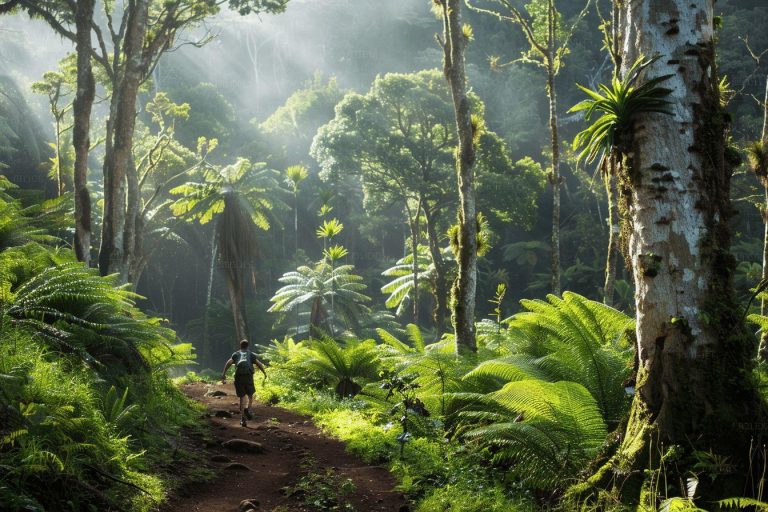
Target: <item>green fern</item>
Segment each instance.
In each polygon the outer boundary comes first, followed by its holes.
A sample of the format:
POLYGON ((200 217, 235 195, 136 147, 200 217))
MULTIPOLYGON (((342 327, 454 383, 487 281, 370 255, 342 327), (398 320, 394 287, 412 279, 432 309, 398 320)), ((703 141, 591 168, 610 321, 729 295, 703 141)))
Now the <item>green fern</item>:
POLYGON ((293 311, 305 305, 311 312, 299 318, 304 320, 302 326, 298 326, 297 332, 306 332, 319 329, 324 321, 326 325, 332 321, 327 313, 333 297, 334 319, 342 321, 344 327, 357 331, 361 318, 370 312, 366 304, 371 298, 361 293, 367 289, 361 277, 353 273, 354 265, 341 265, 336 268, 321 262, 314 266, 301 266, 297 270, 286 273, 279 280, 284 286, 277 290, 271 299, 273 303, 268 312, 285 313, 293 311))
POLYGON ((138 408, 137 404, 127 404, 128 394, 128 388, 125 389, 122 395, 119 395, 115 387, 111 386, 104 398, 103 409, 105 420, 110 423, 119 427, 123 425, 138 408))
POLYGON ((675 497, 664 500, 659 507, 659 512, 707 512, 706 510, 696 506, 692 499, 678 497, 675 497))
POLYGON ((727 510, 733 509, 736 510, 752 510, 766 512, 768 511, 768 503, 754 499, 742 497, 725 498, 717 502, 719 506, 727 510))
MULTIPOLYGON (((381 288, 381 292, 388 295, 384 305, 388 308, 395 308, 397 316, 402 316, 413 298, 414 281, 413 266, 413 254, 409 254, 398 260, 395 265, 385 270, 381 275, 392 279, 381 288)), ((418 246, 418 286, 423 289, 431 289, 435 271, 429 252, 429 248, 423 245, 418 246)))
POLYGON ((464 438, 493 449, 493 457, 496 462, 510 465, 512 473, 526 486, 532 488, 549 489, 561 486, 576 475, 598 452, 607 434, 607 427, 597 403, 587 389, 574 382, 546 382, 539 380, 523 380, 509 383, 499 391, 478 397, 483 406, 480 410, 466 411, 459 414, 463 421, 462 434, 464 438))
POLYGON ((339 345, 335 340, 328 338, 313 341, 310 346, 308 357, 300 364, 304 369, 312 373, 323 382, 329 383, 340 397, 346 397, 353 396, 359 393, 364 383, 376 378, 380 369, 379 357, 374 340, 348 342, 343 346, 339 345))
POLYGON ((534 378, 551 382, 569 381, 581 384, 593 395, 607 424, 615 426, 627 409, 628 401, 623 384, 630 372, 631 348, 628 335, 633 331, 634 322, 631 318, 612 308, 570 292, 565 292, 562 299, 550 294, 547 301, 535 300, 524 300, 520 302, 527 311, 515 315, 505 321, 508 327, 506 332, 508 356, 483 362, 465 376, 467 380, 482 378, 496 378, 499 383, 534 378))
MULTIPOLYGON (((67 262, 40 269, 37 264, 9 261, 12 271, 9 299, 0 305, 1 317, 10 321, 10 325, 34 333, 60 349, 78 354, 88 363, 114 374, 127 371, 148 369, 146 354, 154 348, 162 345, 168 347, 175 342, 175 332, 161 325, 159 320, 147 318, 134 307, 137 295, 122 287, 114 287, 114 277, 101 277, 92 269, 84 267, 81 263, 67 262), (104 358, 111 360, 108 365, 99 363, 104 358), (25 272, 33 274, 30 278, 25 272)), ((11 258, 23 258, 26 252, 16 252, 11 258)), ((6 251, 0 258, 9 257, 6 251)))
MULTIPOLYGON (((472 357, 460 358, 456 356, 455 342, 450 334, 437 343, 426 344, 421 330, 416 324, 407 324, 408 343, 401 341, 387 331, 379 328, 378 333, 383 343, 380 349, 383 353, 382 357, 384 366, 395 375, 415 375, 414 381, 419 387, 418 398, 423 401, 431 412, 444 416, 453 409, 454 394, 465 389, 462 378, 472 365, 472 357)), ((374 399, 380 398, 375 390, 370 390, 374 399)))

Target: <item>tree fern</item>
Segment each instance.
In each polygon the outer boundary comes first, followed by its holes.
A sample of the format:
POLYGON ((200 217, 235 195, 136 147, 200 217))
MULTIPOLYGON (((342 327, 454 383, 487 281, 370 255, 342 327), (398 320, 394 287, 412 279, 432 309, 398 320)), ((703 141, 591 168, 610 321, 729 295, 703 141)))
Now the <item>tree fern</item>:
MULTIPOLYGON (((354 330, 358 330, 360 319, 371 310, 365 305, 371 299, 363 293, 366 289, 361 277, 353 273, 354 267, 350 265, 330 266, 323 261, 313 266, 301 266, 297 270, 285 273, 279 280, 284 286, 277 290, 270 300, 273 304, 268 311, 278 313, 285 313, 293 311, 302 306, 306 306, 310 310, 310 314, 303 317, 305 326, 308 320, 309 328, 317 329, 331 321, 326 313, 333 297, 335 319, 342 322, 342 326, 354 330)), ((311 329, 305 329, 304 333, 311 329)))
MULTIPOLYGON (((409 254, 400 259, 391 267, 382 272, 382 276, 392 279, 381 287, 381 292, 388 295, 384 305, 388 308, 396 309, 396 316, 402 316, 413 299, 414 280, 413 267, 413 253, 409 254)), ((420 289, 434 290, 433 282, 435 269, 430 256, 428 246, 419 245, 417 265, 418 269, 418 284, 420 289)))
POLYGON ((462 433, 464 438, 492 449, 496 462, 511 464, 512 473, 528 487, 547 489, 562 485, 567 479, 572 478, 596 455, 607 434, 607 427, 597 403, 587 389, 575 382, 560 382, 552 383, 539 380, 522 380, 508 383, 501 390, 483 396, 481 400, 485 407, 481 410, 461 412, 460 416, 465 423, 462 433))
POLYGON ((530 378, 542 379, 550 382, 565 381, 577 382, 589 390, 598 404, 608 425, 615 425, 626 411, 628 401, 623 384, 628 375, 631 350, 628 336, 634 325, 633 320, 619 311, 570 292, 565 292, 562 299, 549 295, 547 301, 525 300, 520 302, 527 311, 517 314, 507 320, 507 346, 508 356, 483 362, 466 375, 465 379, 492 377, 498 379, 499 383, 530 378))
MULTIPOLYGON (((43 338, 58 348, 77 353, 87 362, 100 366, 108 372, 147 369, 147 360, 143 353, 159 345, 175 343, 175 332, 161 325, 159 320, 148 318, 133 306, 138 296, 123 287, 115 287, 113 277, 100 277, 94 269, 85 268, 81 263, 67 262, 40 269, 22 262, 15 264, 9 261, 12 272, 9 284, 10 297, 0 305, 0 317, 10 322, 10 326, 23 329, 43 338), (30 278, 26 271, 34 274, 30 278)), ((9 256, 6 250, 0 258, 6 260, 9 256)), ((26 252, 17 252, 15 258, 22 257, 26 252)))
POLYGON ((377 377, 379 369, 379 357, 374 340, 348 342, 343 346, 328 338, 313 341, 310 347, 308 358, 301 364, 307 371, 311 372, 323 381, 331 384, 338 395, 343 397, 356 395, 362 388, 362 384, 377 377))

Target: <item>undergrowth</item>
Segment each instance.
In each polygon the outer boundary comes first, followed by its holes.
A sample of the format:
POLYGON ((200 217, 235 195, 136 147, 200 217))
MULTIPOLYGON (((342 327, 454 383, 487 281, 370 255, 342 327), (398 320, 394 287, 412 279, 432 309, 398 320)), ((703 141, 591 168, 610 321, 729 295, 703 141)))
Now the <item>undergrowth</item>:
POLYGON ((0 324, 0 508, 4 511, 37 511, 156 510, 176 485, 188 480, 209 477, 186 434, 201 434, 200 407, 185 397, 171 381, 167 369, 192 360, 191 346, 178 343, 172 330, 162 327, 159 320, 146 317, 133 305, 134 296, 71 260, 71 255, 59 254, 54 258, 46 248, 32 244, 0 252, 0 324))

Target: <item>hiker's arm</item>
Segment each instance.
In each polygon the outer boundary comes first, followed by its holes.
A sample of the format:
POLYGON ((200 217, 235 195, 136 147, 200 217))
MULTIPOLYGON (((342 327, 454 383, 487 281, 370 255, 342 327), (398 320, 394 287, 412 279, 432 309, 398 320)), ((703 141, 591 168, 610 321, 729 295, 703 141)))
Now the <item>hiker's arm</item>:
POLYGON ((254 360, 256 365, 263 374, 265 379, 267 378, 267 376, 264 365, 263 364, 257 357, 254 357, 254 360))
POLYGON ((233 359, 230 358, 226 363, 222 373, 221 378, 222 382, 224 382, 226 377, 226 373, 229 367, 234 363, 233 359))

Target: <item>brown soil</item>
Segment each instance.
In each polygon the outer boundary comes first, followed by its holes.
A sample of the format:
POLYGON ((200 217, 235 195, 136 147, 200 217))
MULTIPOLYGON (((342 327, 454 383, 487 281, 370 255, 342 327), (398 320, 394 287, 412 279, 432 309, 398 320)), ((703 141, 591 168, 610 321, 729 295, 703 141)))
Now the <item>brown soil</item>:
POLYGON ((213 480, 182 489, 177 497, 171 499, 166 511, 236 512, 242 500, 251 499, 259 501, 258 511, 269 511, 277 509, 281 512, 317 511, 324 509, 303 505, 301 495, 287 496, 283 489, 292 486, 309 471, 324 474, 329 470, 341 480, 348 478, 354 482, 355 491, 345 498, 358 512, 408 511, 406 498, 394 489, 397 481, 385 468, 367 465, 345 451, 344 444, 323 434, 308 418, 277 407, 269 407, 255 401, 251 409, 253 417, 246 427, 241 427, 237 400, 230 385, 194 383, 183 387, 185 393, 208 407, 212 432, 216 442, 210 444, 208 458, 225 455, 231 462, 210 462, 220 475, 213 480), (265 449, 263 454, 233 453, 220 445, 229 439, 243 439, 261 443, 265 449), (250 471, 224 469, 232 462, 244 464, 250 471), (229 394, 221 397, 205 396, 209 390, 221 390, 229 394), (215 411, 225 411, 232 414, 231 418, 214 417, 215 411))

